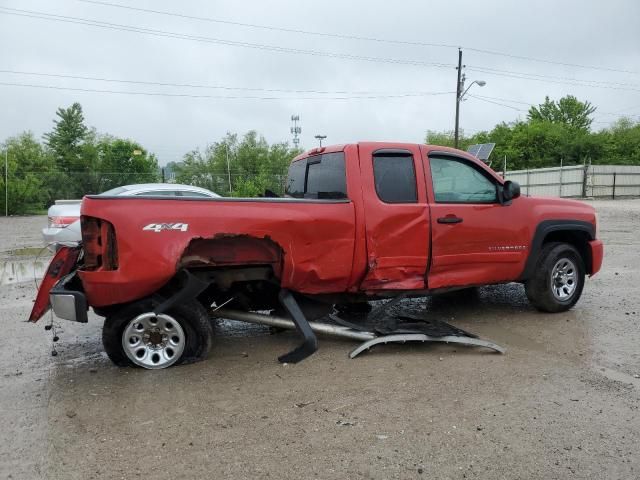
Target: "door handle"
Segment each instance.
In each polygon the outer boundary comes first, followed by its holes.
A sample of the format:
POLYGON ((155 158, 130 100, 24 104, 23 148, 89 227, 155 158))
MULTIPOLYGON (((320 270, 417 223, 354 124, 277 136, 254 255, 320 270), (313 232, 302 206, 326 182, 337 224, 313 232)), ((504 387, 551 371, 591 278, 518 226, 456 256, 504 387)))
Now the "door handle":
POLYGON ((464 220, 463 219, 455 216, 448 216, 444 217, 437 218, 437 222, 441 224, 455 224, 460 223, 464 220))

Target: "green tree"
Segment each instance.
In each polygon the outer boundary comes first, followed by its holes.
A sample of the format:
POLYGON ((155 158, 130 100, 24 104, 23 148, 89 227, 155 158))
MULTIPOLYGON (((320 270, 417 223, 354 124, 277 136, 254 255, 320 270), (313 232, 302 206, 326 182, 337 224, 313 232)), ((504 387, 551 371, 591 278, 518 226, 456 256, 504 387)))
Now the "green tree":
POLYGON ((290 162, 301 150, 291 148, 286 142, 269 145, 267 141, 255 131, 248 131, 240 141, 237 135, 229 133, 220 141, 210 145, 202 151, 195 150, 186 154, 181 164, 175 165, 176 181, 203 187, 222 195, 243 196, 251 197, 263 194, 267 189, 279 194, 283 193, 285 179, 290 162), (231 189, 228 185, 231 178, 231 189))
POLYGON ((87 182, 91 183, 87 173, 91 171, 91 166, 87 159, 86 141, 95 137, 95 132, 88 129, 84 123, 83 109, 79 103, 75 103, 67 108, 58 108, 54 121, 54 127, 52 131, 44 134, 45 143, 52 153, 55 159, 56 173, 51 173, 48 184, 56 188, 58 198, 79 198, 88 189, 87 182))
POLYGON ((593 141, 598 143, 602 150, 601 156, 604 161, 602 163, 630 165, 640 165, 640 122, 635 122, 628 118, 624 117, 614 123, 610 128, 601 130, 593 136, 593 141))
POLYGON ((47 185, 48 175, 54 165, 54 159, 36 139, 32 132, 25 132, 6 140, 1 149, 2 167, 2 177, 0 181, 0 189, 2 193, 0 203, 0 211, 5 212, 5 174, 4 167, 5 153, 8 165, 8 214, 38 213, 46 208, 50 195, 47 185))
POLYGON ((572 95, 568 95, 557 101, 550 100, 548 96, 545 97, 545 101, 537 107, 533 106, 529 108, 528 117, 529 121, 544 121, 554 123, 560 123, 577 130, 588 131, 592 123, 591 115, 597 110, 589 101, 582 102, 572 95))
POLYGON ((78 166, 84 167, 82 160, 82 145, 87 135, 88 130, 84 123, 84 117, 81 105, 79 103, 75 103, 67 108, 59 108, 56 113, 58 119, 54 121, 54 129, 50 132, 44 135, 47 146, 54 152, 56 161, 58 168, 65 172, 73 172, 78 166))
MULTIPOLYGON (((581 164, 587 161, 604 164, 640 164, 640 125, 628 119, 621 119, 609 128, 596 132, 590 131, 591 115, 596 109, 590 102, 580 102, 575 97, 567 96, 555 102, 546 97, 545 102, 536 107, 532 107, 526 121, 503 122, 497 125, 489 132, 479 132, 469 137, 460 135, 460 148, 464 150, 471 144, 492 142, 497 144, 491 158, 501 169, 503 160, 506 156, 508 170, 557 166, 562 162, 565 165, 581 164)), ((427 131, 426 143, 453 146, 453 135, 449 132, 441 132, 427 131)))
POLYGON ((98 193, 121 185, 141 183, 151 183, 159 181, 159 170, 156 157, 148 152, 137 142, 127 139, 121 139, 110 136, 101 136, 95 146, 98 156, 98 166, 96 171, 99 181, 97 189, 93 193, 98 193))

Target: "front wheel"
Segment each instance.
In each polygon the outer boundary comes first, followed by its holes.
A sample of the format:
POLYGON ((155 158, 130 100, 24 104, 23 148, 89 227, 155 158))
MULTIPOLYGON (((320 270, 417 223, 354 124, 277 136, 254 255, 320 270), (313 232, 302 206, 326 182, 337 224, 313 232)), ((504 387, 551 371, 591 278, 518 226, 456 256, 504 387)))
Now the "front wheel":
POLYGON ((580 298, 584 286, 585 276, 585 269, 584 262, 580 254, 572 245, 564 243, 548 243, 541 251, 533 276, 525 284, 526 295, 533 306, 540 311, 555 313, 565 311, 573 307, 580 298))
POLYGON ((153 313, 153 304, 148 298, 131 304, 105 319, 102 335, 103 345, 108 356, 118 366, 136 366, 149 369, 161 369, 177 364, 196 361, 206 358, 211 348, 212 330, 207 313, 200 303, 195 300, 174 306, 167 311, 157 315, 153 313))

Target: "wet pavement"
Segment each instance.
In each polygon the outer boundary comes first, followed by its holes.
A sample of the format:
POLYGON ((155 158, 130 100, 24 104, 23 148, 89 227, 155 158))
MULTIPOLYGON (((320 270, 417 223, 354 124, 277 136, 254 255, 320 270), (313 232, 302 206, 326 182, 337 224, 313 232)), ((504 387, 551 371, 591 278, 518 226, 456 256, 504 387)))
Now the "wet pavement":
MULTIPOLYGON (((514 284, 481 288, 476 294, 406 301, 401 308, 446 321, 507 347, 505 356, 470 348, 441 345, 387 345, 352 360, 346 356, 355 343, 320 337, 320 351, 300 364, 283 366, 275 359, 298 342, 291 332, 272 335, 267 327, 218 320, 213 350, 208 361, 159 371, 114 367, 102 352, 99 317, 92 316, 87 326, 54 321, 57 357, 51 356, 53 330, 44 331, 48 318, 35 325, 25 323, 35 292, 32 280, 1 285, 0 319, 5 333, 0 339, 0 478, 110 479, 131 478, 377 478, 481 478, 538 479, 591 478, 628 479, 640 477, 640 261, 637 256, 640 246, 640 200, 595 202, 607 251, 603 271, 587 283, 582 299, 570 312, 552 315, 538 313, 529 306, 522 286, 514 284)), ((45 217, 0 220, 0 252, 39 245, 39 228, 45 217)), ((6 254, 1 259, 30 260, 6 254)))

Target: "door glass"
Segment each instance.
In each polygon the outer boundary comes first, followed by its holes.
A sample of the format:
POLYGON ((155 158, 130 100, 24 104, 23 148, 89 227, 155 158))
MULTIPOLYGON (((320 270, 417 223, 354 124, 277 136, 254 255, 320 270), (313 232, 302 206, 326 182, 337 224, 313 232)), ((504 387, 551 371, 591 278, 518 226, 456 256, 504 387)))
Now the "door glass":
POLYGON ((387 155, 389 154, 377 155, 374 153, 373 162, 376 192, 381 200, 386 203, 417 203, 416 180, 413 155, 387 155))
POLYGON ((495 183, 477 169, 463 161, 457 159, 430 157, 430 163, 435 199, 436 203, 493 203, 497 201, 497 192, 495 183))

